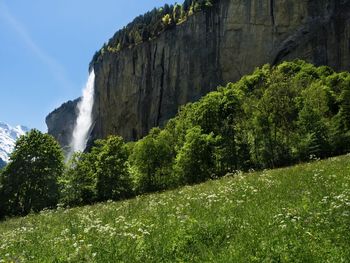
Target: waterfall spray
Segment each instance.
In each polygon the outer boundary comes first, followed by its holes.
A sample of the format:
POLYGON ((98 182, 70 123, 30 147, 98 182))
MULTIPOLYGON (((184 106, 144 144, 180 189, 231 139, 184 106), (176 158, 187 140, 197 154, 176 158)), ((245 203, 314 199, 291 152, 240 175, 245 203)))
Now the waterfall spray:
POLYGON ((92 124, 92 110, 94 102, 94 92, 95 74, 93 69, 89 75, 87 83, 83 91, 83 95, 81 100, 78 104, 78 115, 72 136, 71 147, 70 153, 68 154, 68 158, 70 158, 74 152, 81 151, 81 152, 85 150, 89 136, 90 131, 92 124))

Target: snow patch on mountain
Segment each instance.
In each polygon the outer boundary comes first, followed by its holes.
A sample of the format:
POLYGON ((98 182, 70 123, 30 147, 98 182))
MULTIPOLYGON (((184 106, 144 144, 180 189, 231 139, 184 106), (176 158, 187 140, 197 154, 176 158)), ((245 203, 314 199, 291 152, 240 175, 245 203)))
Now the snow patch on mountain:
POLYGON ((23 135, 30 130, 27 127, 19 125, 14 127, 12 127, 6 123, 0 122, 0 159, 6 163, 9 161, 9 156, 13 150, 17 139, 22 135, 23 135))

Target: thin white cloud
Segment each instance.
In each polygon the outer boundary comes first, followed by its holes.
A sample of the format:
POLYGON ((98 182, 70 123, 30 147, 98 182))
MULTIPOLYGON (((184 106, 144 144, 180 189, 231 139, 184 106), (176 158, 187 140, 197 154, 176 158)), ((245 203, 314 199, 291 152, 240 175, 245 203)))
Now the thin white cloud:
POLYGON ((41 48, 38 46, 22 24, 14 17, 4 2, 0 2, 0 19, 2 19, 12 28, 19 38, 23 43, 32 53, 36 55, 39 60, 48 67, 52 74, 55 79, 60 82, 61 85, 63 85, 63 88, 69 88, 73 86, 70 80, 67 78, 65 69, 53 58, 49 55, 41 48))

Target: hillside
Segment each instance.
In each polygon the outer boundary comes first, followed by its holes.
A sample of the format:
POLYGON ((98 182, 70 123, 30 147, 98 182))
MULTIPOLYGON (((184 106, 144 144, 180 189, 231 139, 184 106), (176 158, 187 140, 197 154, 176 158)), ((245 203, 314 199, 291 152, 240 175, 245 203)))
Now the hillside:
POLYGON ((0 223, 0 262, 20 261, 27 262, 346 262, 350 257, 349 241, 350 211, 350 156, 348 155, 282 169, 253 172, 247 174, 237 173, 218 180, 194 186, 156 194, 141 196, 131 200, 116 203, 110 202, 68 210, 46 211, 38 215, 30 215, 24 218, 13 219, 0 223))
MULTIPOLYGON (((110 135, 120 135, 127 140, 136 140, 146 135, 152 127, 162 126, 177 113, 179 106, 197 100, 220 85, 236 81, 259 66, 268 63, 275 65, 285 60, 302 59, 317 65, 327 65, 336 70, 349 70, 350 61, 349 44, 348 40, 350 0, 340 1, 336 0, 324 1, 286 0, 282 1, 262 0, 215 0, 211 7, 196 12, 182 22, 162 31, 155 29, 148 29, 146 20, 160 19, 149 14, 135 20, 133 26, 139 30, 133 29, 129 32, 134 38, 142 36, 141 40, 136 40, 136 44, 119 49, 120 38, 126 33, 120 33, 113 37, 98 55, 98 59, 94 58, 91 64, 96 75, 95 90, 95 103, 93 111, 94 126, 92 132, 92 139, 103 139, 110 135), (156 35, 147 37, 142 33, 156 30, 156 35)), ((67 104, 56 111, 52 120, 48 119, 49 132, 57 138, 65 137, 74 119, 74 110, 67 114, 67 104)))

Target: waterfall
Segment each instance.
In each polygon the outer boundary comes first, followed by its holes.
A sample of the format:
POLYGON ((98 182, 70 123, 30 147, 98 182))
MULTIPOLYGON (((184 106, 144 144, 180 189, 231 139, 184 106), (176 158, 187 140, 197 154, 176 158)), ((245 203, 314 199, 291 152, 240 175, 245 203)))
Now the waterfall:
POLYGON ((83 95, 78 105, 78 115, 72 136, 71 147, 68 157, 69 159, 73 153, 78 151, 82 152, 85 150, 90 133, 90 131, 92 124, 92 110, 94 102, 94 92, 95 74, 93 69, 89 75, 88 80, 85 87, 83 91, 83 95))

